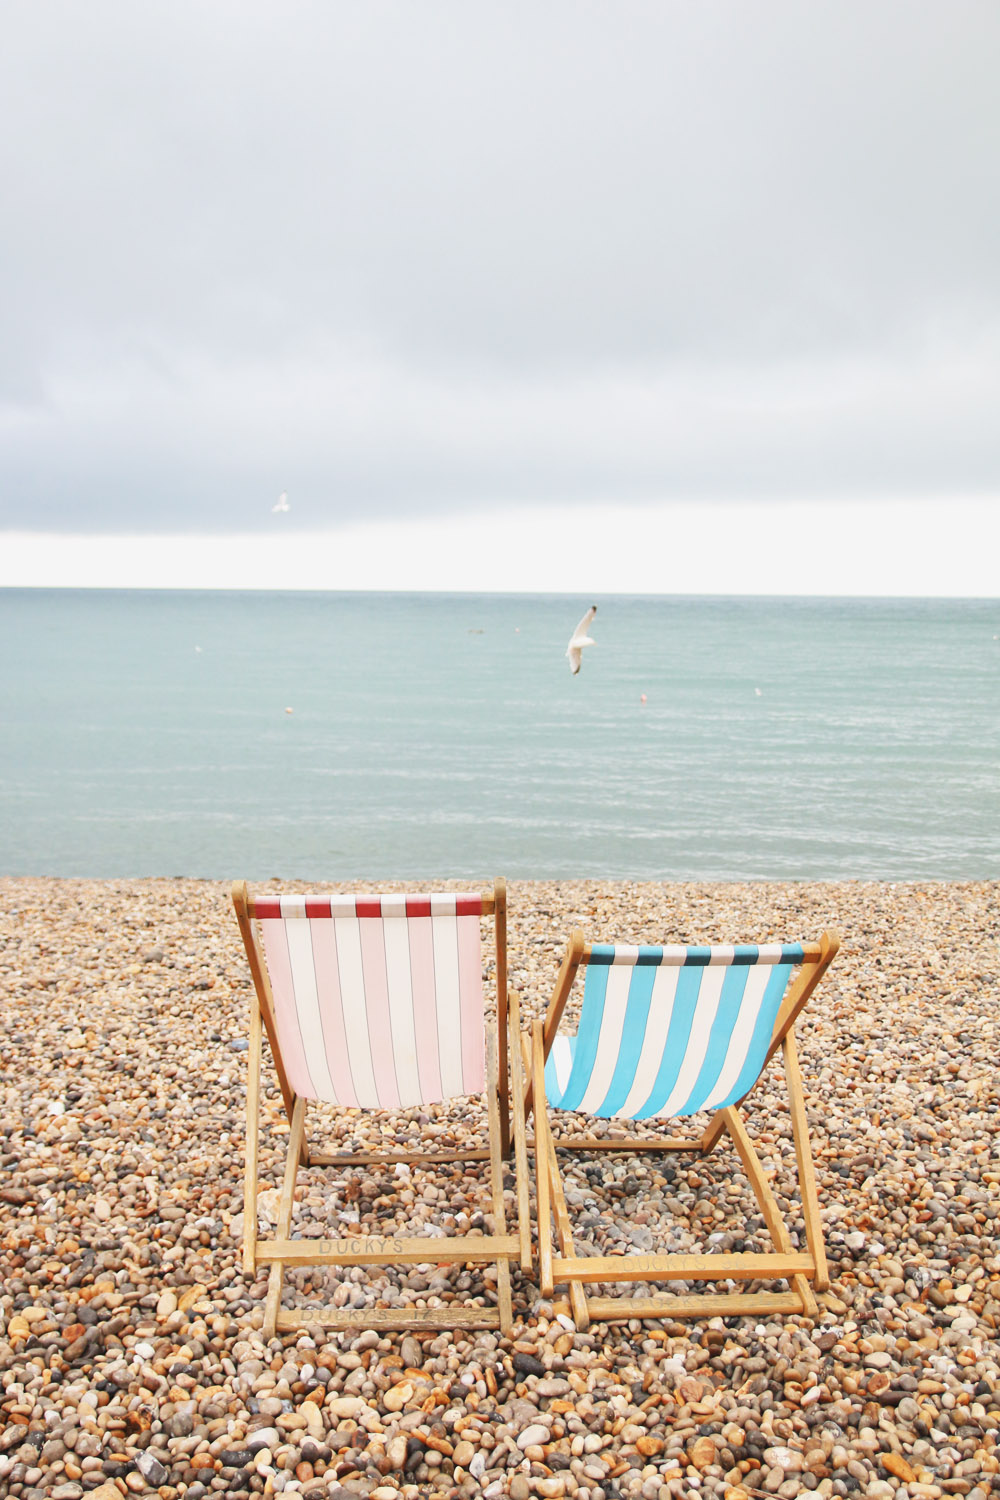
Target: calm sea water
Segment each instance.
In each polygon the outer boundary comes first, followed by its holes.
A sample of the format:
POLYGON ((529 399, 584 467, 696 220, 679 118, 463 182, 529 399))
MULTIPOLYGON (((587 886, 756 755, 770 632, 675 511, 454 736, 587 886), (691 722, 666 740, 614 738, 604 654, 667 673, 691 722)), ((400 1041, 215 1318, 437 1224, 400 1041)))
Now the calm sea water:
POLYGON ((0 592, 0 871, 15 875, 297 877, 317 882, 356 878, 517 877, 750 878, 978 878, 1000 876, 999 774, 1000 602, 603 597, 580 675, 571 678, 563 651, 590 597, 4 590, 0 592))

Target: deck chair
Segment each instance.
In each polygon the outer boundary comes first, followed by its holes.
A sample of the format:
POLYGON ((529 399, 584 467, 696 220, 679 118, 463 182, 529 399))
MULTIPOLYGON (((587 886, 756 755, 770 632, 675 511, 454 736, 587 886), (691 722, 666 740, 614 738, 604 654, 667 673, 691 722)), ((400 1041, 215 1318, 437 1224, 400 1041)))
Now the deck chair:
POLYGON ((330 1328, 511 1328, 510 1261, 531 1269, 522 1061, 518 1047, 509 1059, 508 1037, 519 1038, 518 998, 506 989, 506 884, 500 879, 487 895, 284 895, 251 897, 244 882, 235 882, 232 896, 254 983, 249 1032, 243 1268, 252 1277, 262 1263, 270 1266, 264 1317, 264 1336, 308 1323, 330 1328), (335 1165, 377 1169, 391 1164, 463 1161, 489 1161, 494 1234, 415 1238, 292 1239, 292 1218, 298 1167, 335 1165), (477 1306, 419 1309, 304 1309, 300 1314, 280 1308, 286 1266, 490 1263, 496 1265, 498 1308, 477 1306), (354 1110, 392 1111, 486 1091, 489 1145, 470 1151, 317 1154, 306 1143, 306 1114, 309 1101, 325 1101, 354 1110), (258 1234, 258 1152, 262 1040, 266 1031, 289 1126, 288 1151, 273 1240, 258 1234), (492 914, 496 949, 497 1023, 485 1026, 479 919, 492 914), (517 1233, 506 1229, 501 1163, 513 1144, 517 1170, 517 1233))
POLYGON ((829 1283, 794 1032, 794 1023, 839 948, 838 935, 826 931, 819 942, 736 946, 638 946, 586 944, 579 929, 572 935, 545 1019, 533 1022, 531 1048, 522 1040, 527 1074, 526 1110, 534 1109, 540 1291, 551 1298, 556 1284, 568 1283, 572 1316, 581 1330, 594 1320, 683 1318, 791 1313, 817 1315, 812 1287, 825 1291, 829 1283), (576 1255, 556 1153, 560 1150, 709 1152, 726 1132, 740 1157, 774 1245, 774 1253, 724 1253, 586 1257, 576 1255), (779 1048, 783 1051, 807 1248, 797 1252, 738 1110, 779 1048), (549 1110, 634 1121, 712 1112, 707 1128, 696 1138, 553 1138, 549 1110), (791 1290, 645 1297, 588 1297, 587 1283, 698 1281, 757 1281, 786 1280, 791 1290), (575 1037, 558 1029, 578 968, 587 970, 579 1024, 575 1037), (553 1255, 552 1214, 560 1252, 553 1255))

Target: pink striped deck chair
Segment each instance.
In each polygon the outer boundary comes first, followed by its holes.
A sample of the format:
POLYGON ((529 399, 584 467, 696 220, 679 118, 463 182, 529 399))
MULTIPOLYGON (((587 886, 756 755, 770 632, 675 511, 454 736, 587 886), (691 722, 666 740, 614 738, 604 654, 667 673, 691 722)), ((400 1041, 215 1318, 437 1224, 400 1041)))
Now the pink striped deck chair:
POLYGON ((254 983, 249 1039, 243 1261, 245 1274, 256 1275, 262 1263, 270 1267, 264 1319, 264 1334, 315 1323, 328 1328, 511 1328, 510 1261, 531 1265, 521 1049, 508 1043, 519 1036, 518 1000, 507 988, 505 881, 498 880, 489 894, 251 896, 244 882, 233 884, 233 900, 254 983), (357 1235, 352 1239, 291 1238, 298 1167, 379 1168, 397 1164, 469 1161, 489 1162, 494 1233, 415 1238, 357 1235), (286 1267, 382 1265, 495 1264, 498 1305, 431 1307, 291 1310, 281 1307, 286 1267), (486 1092, 489 1145, 469 1151, 322 1154, 309 1149, 305 1132, 307 1104, 318 1100, 354 1111, 397 1111, 486 1092), (274 1239, 261 1238, 258 1229, 258 1148, 263 1033, 267 1034, 290 1131, 274 1239), (481 948, 481 919, 491 916, 495 944, 497 1024, 486 1017, 481 948), (506 1229, 501 1162, 514 1148, 518 1223, 513 1235, 506 1229))
POLYGON ((825 1291, 829 1283, 794 1032, 795 1022, 838 950, 840 937, 829 930, 816 942, 700 946, 587 944, 579 929, 572 935, 544 1022, 536 1019, 522 1045, 529 1082, 524 1107, 534 1110, 540 1291, 550 1298, 557 1283, 568 1284, 573 1319, 581 1330, 595 1320, 818 1313, 812 1286, 825 1291), (735 1147, 774 1245, 772 1252, 587 1256, 576 1253, 556 1151, 710 1152, 725 1132, 735 1147), (797 1251, 739 1111, 777 1051, 782 1050, 807 1244, 797 1251), (574 1114, 626 1122, 682 1118, 708 1111, 708 1127, 692 1137, 553 1135, 549 1114, 564 1120, 574 1114), (604 1298, 587 1294, 587 1284, 631 1282, 769 1282, 785 1279, 790 1289, 604 1298), (577 1034, 559 1029, 578 969, 586 974, 577 1034), (556 1221, 558 1253, 553 1253, 552 1216, 556 1221))

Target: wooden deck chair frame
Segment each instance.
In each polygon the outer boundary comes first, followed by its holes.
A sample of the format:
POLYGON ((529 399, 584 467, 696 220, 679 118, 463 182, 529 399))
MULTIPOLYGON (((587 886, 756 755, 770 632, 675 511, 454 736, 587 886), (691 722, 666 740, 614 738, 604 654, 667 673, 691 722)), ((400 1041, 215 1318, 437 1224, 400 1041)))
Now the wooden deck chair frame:
POLYGON ((249 1033, 243 1236, 243 1271, 252 1278, 262 1263, 270 1267, 262 1330, 267 1339, 284 1330, 315 1324, 331 1330, 355 1328, 437 1330, 459 1327, 511 1329, 510 1261, 529 1273, 532 1265, 528 1197, 528 1162, 523 1107, 525 1087, 522 1063, 518 996, 507 988, 506 921, 506 883, 500 878, 482 898, 481 916, 493 915, 496 946, 497 1023, 493 1026, 485 1016, 488 1147, 469 1151, 400 1151, 325 1154, 311 1150, 306 1141, 307 1100, 293 1091, 280 1049, 270 977, 256 916, 258 907, 245 882, 234 882, 232 897, 253 980, 249 1033), (350 1239, 292 1239, 291 1230, 298 1167, 323 1166, 378 1168, 398 1163, 429 1164, 471 1160, 489 1162, 493 1235, 414 1238, 361 1236, 350 1239), (397 1265, 429 1263, 493 1264, 496 1268, 498 1307, 448 1305, 441 1308, 302 1309, 301 1313, 280 1308, 285 1267, 311 1265, 397 1265), (259 1235, 257 1200, 263 1034, 267 1035, 289 1126, 288 1150, 277 1214, 276 1237, 270 1240, 259 1235), (501 1163, 514 1149, 518 1221, 515 1234, 507 1233, 501 1163))
POLYGON ((794 1031, 796 1021, 839 948, 838 934, 826 930, 818 942, 804 943, 801 965, 789 984, 777 1014, 764 1061, 748 1091, 732 1105, 715 1111, 700 1138, 553 1137, 545 1094, 545 1066, 579 967, 587 966, 593 950, 579 929, 572 934, 544 1021, 533 1021, 530 1045, 521 1037, 527 1080, 524 1111, 535 1114, 534 1139, 540 1294, 552 1298, 556 1285, 568 1284, 570 1310, 579 1330, 586 1329, 592 1320, 689 1319, 722 1316, 793 1314, 816 1317, 818 1310, 813 1292, 829 1289, 829 1279, 794 1031), (581 1257, 576 1254, 557 1158, 557 1151, 697 1152, 707 1156, 726 1132, 740 1158, 775 1248, 773 1253, 581 1257), (783 1054, 806 1239, 806 1251, 796 1252, 766 1175, 739 1112, 780 1048, 783 1054), (664 1294, 644 1298, 587 1296, 587 1283, 752 1280, 786 1279, 791 1290, 684 1295, 664 1294), (554 1216, 558 1249, 554 1254, 552 1224, 554 1216))

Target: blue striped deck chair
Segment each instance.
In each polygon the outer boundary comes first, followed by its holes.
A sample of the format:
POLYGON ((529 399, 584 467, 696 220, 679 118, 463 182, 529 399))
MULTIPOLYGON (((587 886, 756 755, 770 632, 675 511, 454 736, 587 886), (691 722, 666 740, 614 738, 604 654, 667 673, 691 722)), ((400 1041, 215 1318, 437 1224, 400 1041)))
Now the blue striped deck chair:
POLYGON ((251 1278, 267 1267, 264 1336, 312 1324, 331 1329, 512 1329, 510 1262, 531 1271, 527 1150, 523 1112, 524 1085, 519 1037, 518 996, 507 987, 505 881, 498 879, 489 893, 251 895, 245 882, 234 882, 232 897, 253 980, 249 1029, 243 1243, 243 1273, 251 1278), (488 1162, 495 1233, 421 1237, 358 1235, 351 1238, 322 1239, 292 1236, 299 1167, 359 1167, 374 1173, 396 1163, 488 1162), (293 1309, 282 1305, 284 1268, 310 1266, 396 1266, 426 1263, 495 1266, 497 1306, 485 1305, 487 1299, 443 1306, 293 1309), (335 1106, 344 1116, 369 1111, 392 1112, 474 1095, 485 1096, 488 1145, 451 1151, 399 1149, 327 1154, 311 1149, 306 1136, 307 1107, 315 1102, 335 1106), (288 1123, 287 1156, 274 1237, 260 1236, 257 1210, 262 1051, 266 1035, 288 1123), (513 1149, 516 1164, 518 1225, 512 1234, 506 1228, 502 1160, 513 1149), (494 949, 496 1020, 487 1015, 481 938, 491 926, 494 949))
POLYGON ((527 1078, 525 1105, 534 1111, 540 1291, 548 1299, 557 1285, 568 1284, 573 1318, 581 1330, 593 1320, 650 1319, 785 1314, 818 1315, 813 1289, 826 1290, 829 1283, 794 1030, 796 1020, 839 948, 839 936, 826 931, 818 942, 727 946, 636 946, 586 943, 579 929, 571 938, 545 1019, 533 1022, 530 1047, 522 1040, 527 1078), (710 1151, 727 1132, 747 1175, 774 1246, 774 1252, 593 1256, 576 1255, 556 1151, 710 1151), (796 1250, 739 1111, 778 1049, 783 1053, 806 1238, 806 1249, 796 1250), (648 1121, 711 1112, 708 1126, 697 1137, 596 1137, 552 1134, 550 1110, 625 1121, 648 1121), (785 1280, 790 1290, 658 1294, 652 1297, 588 1296, 587 1284, 630 1282, 770 1282, 785 1280), (587 971, 577 1034, 559 1030, 578 968, 587 971), (553 1251, 552 1217, 559 1251, 553 1251))

